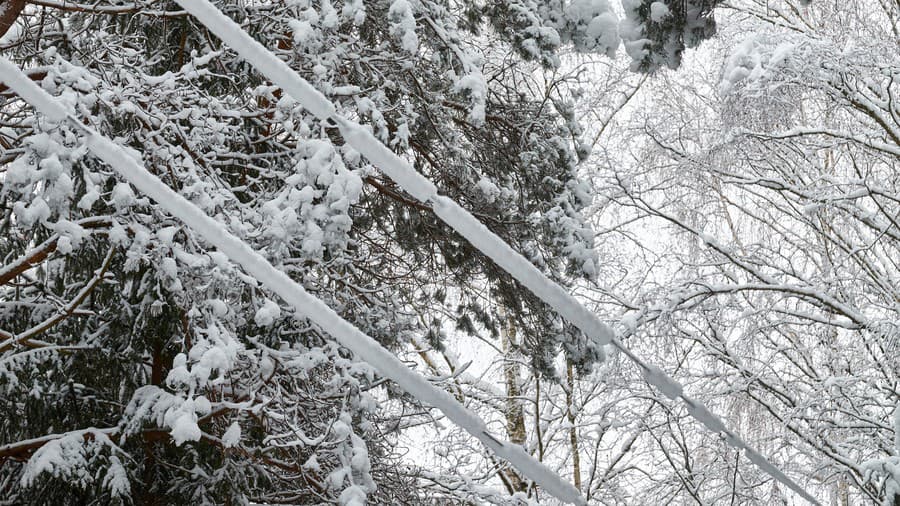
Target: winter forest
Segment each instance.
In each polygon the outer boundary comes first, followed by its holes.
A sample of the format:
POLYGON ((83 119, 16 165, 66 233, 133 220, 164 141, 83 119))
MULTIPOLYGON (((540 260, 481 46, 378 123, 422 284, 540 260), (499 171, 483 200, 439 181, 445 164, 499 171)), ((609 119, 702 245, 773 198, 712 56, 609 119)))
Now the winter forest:
POLYGON ((900 0, 0 0, 0 505, 715 505, 900 505, 900 0))

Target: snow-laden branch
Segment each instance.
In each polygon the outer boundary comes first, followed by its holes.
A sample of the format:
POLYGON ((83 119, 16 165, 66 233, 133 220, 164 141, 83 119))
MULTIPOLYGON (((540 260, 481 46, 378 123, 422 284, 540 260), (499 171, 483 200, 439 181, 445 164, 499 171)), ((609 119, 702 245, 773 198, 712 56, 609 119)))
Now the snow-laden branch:
POLYGON ((86 298, 104 278, 113 257, 114 248, 110 248, 107 253, 101 266, 94 274, 93 278, 85 285, 71 301, 59 309, 51 316, 37 325, 19 334, 6 338, 0 344, 0 353, 5 352, 14 346, 19 345, 38 348, 49 347, 48 343, 35 341, 34 338, 71 316, 86 298))
POLYGON ((52 434, 26 440, 18 441, 10 444, 0 445, 0 459, 4 459, 12 457, 20 457, 38 449, 50 442, 59 440, 63 438, 72 436, 73 434, 93 436, 95 434, 101 434, 108 437, 119 432, 119 427, 112 427, 110 428, 91 428, 73 431, 57 434, 52 434))
MULTIPOLYGON (((417 399, 440 410, 454 423, 468 432, 500 457, 508 461, 525 476, 534 481, 555 497, 569 503, 586 504, 579 491, 517 445, 502 441, 491 434, 483 420, 419 374, 407 368, 405 364, 373 339, 342 318, 321 300, 310 294, 298 283, 276 268, 261 255, 192 203, 166 185, 119 146, 67 114, 63 106, 29 79, 12 63, 0 56, 0 75, 15 92, 54 122, 68 120, 85 134, 87 147, 99 158, 111 166, 118 174, 156 202, 165 210, 179 219, 293 307, 302 315, 318 325, 338 342, 374 367, 381 375, 392 380, 417 399)), ((320 103, 320 112, 328 111, 327 107, 320 103)), ((304 86, 295 86, 295 90, 303 90, 304 86)))
MULTIPOLYGON (((0 285, 4 285, 23 273, 34 267, 42 262, 51 254, 56 251, 60 237, 60 233, 56 233, 39 245, 26 252, 23 256, 6 265, 0 267, 0 285)), ((106 217, 93 217, 77 221, 72 224, 78 227, 85 229, 92 229, 108 227, 112 221, 106 217)))
MULTIPOLYGON (((248 34, 241 27, 206 0, 175 0, 179 5, 195 17, 254 67, 280 87, 321 120, 336 123, 348 144, 360 153, 409 193, 421 201, 432 204, 435 214, 556 311, 598 344, 611 344, 638 366, 649 383, 673 400, 681 399, 692 416, 713 432, 721 433, 728 444, 745 451, 747 458, 765 472, 813 504, 819 504, 813 497, 725 426, 724 422, 701 403, 684 395, 681 385, 658 368, 647 363, 624 346, 615 336, 613 330, 567 292, 455 202, 446 197, 438 195, 436 187, 403 159, 377 140, 371 132, 355 122, 339 116, 330 100, 248 34)), ((574 488, 553 475, 552 483, 563 486, 552 490, 521 467, 523 463, 511 461, 517 468, 557 497, 563 499, 556 491, 575 492, 574 488)), ((529 462, 540 466, 533 470, 544 474, 550 471, 529 457, 529 462)), ((583 502, 580 493, 576 495, 578 502, 583 502)))
POLYGON ((147 8, 147 5, 135 2, 135 3, 116 5, 82 4, 65 0, 27 0, 29 4, 72 12, 85 12, 99 14, 106 14, 115 15, 132 13, 146 15, 164 17, 182 17, 188 14, 183 11, 175 11, 153 10, 147 8))

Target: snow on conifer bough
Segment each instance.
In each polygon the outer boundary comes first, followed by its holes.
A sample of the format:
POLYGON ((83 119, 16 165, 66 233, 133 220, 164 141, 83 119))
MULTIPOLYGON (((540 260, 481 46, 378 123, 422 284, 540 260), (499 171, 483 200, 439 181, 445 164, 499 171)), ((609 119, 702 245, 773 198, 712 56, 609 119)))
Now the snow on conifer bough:
MULTIPOLYGON (((341 344, 374 367, 381 375, 392 380, 423 403, 439 409, 458 426, 465 430, 560 500, 575 504, 586 504, 580 493, 570 484, 528 454, 520 447, 503 441, 492 435, 483 421, 444 391, 435 386, 422 376, 406 367, 404 363, 374 340, 343 319, 319 299, 309 294, 303 287, 270 264, 267 260, 190 202, 167 186, 112 141, 90 129, 68 114, 61 105, 32 82, 7 60, 0 58, 0 68, 7 83, 39 111, 53 121, 60 122, 68 119, 87 135, 86 143, 91 151, 144 194, 152 198, 170 213, 184 222, 196 233, 215 246, 262 284, 280 296, 300 313, 317 324, 341 344)), ((193 428, 179 426, 179 432, 191 432, 193 428)))

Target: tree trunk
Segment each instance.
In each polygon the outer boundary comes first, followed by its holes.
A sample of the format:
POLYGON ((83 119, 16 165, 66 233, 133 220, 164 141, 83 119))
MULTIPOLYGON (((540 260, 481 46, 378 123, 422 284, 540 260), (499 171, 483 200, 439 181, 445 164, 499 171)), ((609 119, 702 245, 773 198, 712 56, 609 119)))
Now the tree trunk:
POLYGON ((3 37, 6 33, 13 25, 26 4, 26 0, 0 0, 0 37, 3 37))
MULTIPOLYGON (((526 435, 524 411, 521 400, 520 381, 521 373, 519 363, 516 359, 514 351, 516 347, 516 328, 511 319, 506 319, 504 310, 501 314, 505 321, 501 331, 502 348, 504 355, 503 373, 506 385, 506 411, 505 416, 507 424, 507 431, 510 442, 524 447, 526 440, 526 435)), ((527 485, 515 471, 511 469, 507 472, 514 491, 526 491, 527 485)))
POLYGON ((567 359, 567 389, 566 394, 567 416, 569 424, 569 434, 572 458, 573 466, 573 484, 579 490, 581 490, 581 481, 580 458, 578 443, 578 437, 576 423, 576 416, 572 409, 574 397, 574 379, 573 366, 571 361, 567 359))

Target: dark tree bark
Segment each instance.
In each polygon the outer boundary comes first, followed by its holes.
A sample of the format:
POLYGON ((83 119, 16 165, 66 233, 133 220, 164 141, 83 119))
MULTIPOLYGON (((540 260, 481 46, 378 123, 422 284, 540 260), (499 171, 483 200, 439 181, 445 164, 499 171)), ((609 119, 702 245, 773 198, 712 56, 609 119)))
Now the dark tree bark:
POLYGON ((26 0, 0 0, 0 37, 6 34, 6 33, 16 20, 26 4, 26 0))

